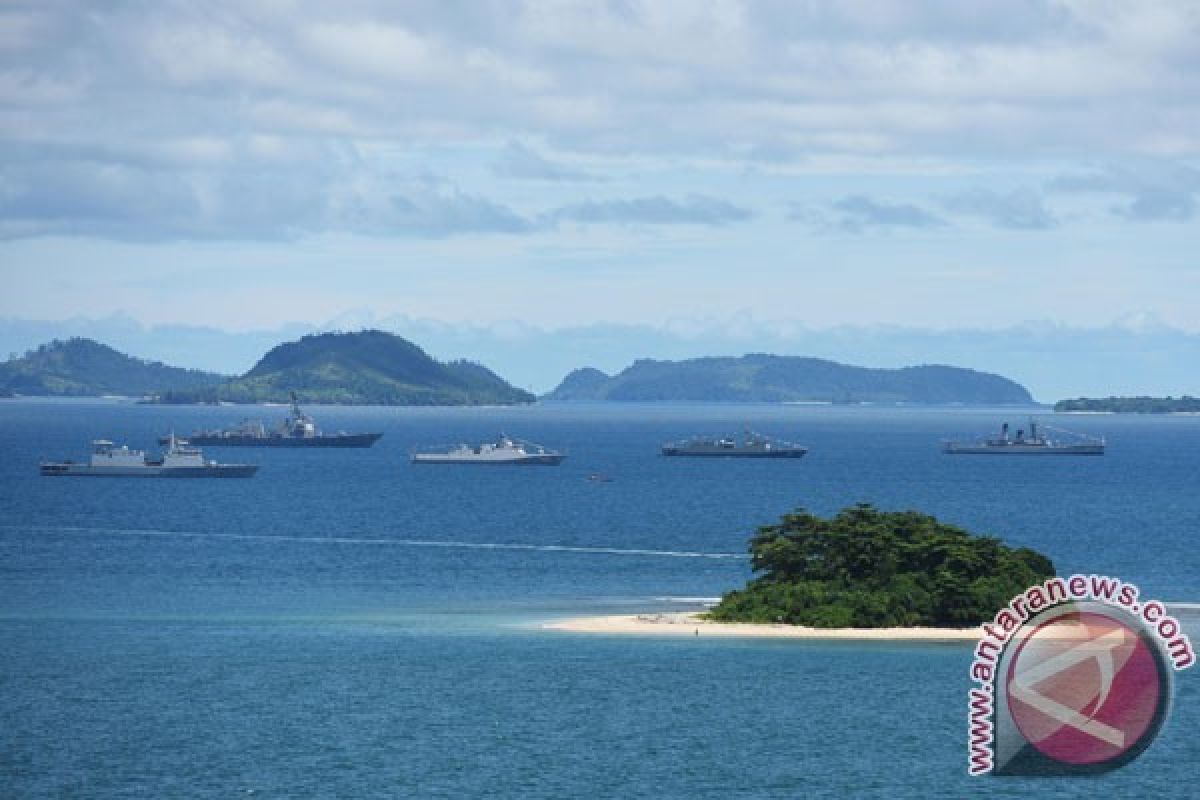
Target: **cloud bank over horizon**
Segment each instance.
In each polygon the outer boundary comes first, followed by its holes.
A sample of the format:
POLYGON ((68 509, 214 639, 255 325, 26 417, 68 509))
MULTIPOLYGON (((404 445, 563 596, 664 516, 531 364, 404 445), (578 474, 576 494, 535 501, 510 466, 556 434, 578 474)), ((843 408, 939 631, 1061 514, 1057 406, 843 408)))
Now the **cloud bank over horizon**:
POLYGON ((105 4, 13 2, 0 9, 0 240, 1 314, 56 319, 123 307, 152 322, 191 321, 176 302, 182 296, 220 327, 322 321, 350 306, 459 323, 504 321, 519 307, 551 327, 580 321, 654 325, 669 317, 724 312, 732 297, 769 318, 803 317, 810 325, 1004 326, 1037 317, 1090 327, 1146 310, 1175 326, 1194 331, 1200 291, 1200 6, 1180 0, 1143 5, 1055 0, 806 3, 760 2, 351 2, 332 6, 312 0, 191 4, 130 1, 105 4))

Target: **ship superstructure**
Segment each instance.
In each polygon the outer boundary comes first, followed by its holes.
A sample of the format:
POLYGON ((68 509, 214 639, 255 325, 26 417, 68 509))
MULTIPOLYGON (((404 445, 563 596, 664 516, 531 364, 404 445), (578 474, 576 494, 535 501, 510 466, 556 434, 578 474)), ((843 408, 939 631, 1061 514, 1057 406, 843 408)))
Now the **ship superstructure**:
POLYGON ((1102 437, 1093 437, 1055 429, 1063 438, 1049 438, 1045 432, 1046 426, 1042 426, 1035 419, 1030 419, 1028 430, 1018 428, 1013 434, 1007 422, 1003 424, 998 434, 970 443, 948 441, 943 443, 943 452, 947 454, 990 455, 1104 455, 1106 443, 1102 437))
POLYGON ((696 437, 664 444, 661 448, 662 455, 668 456, 757 457, 774 458, 800 458, 808 452, 807 448, 791 442, 773 439, 762 434, 746 429, 740 439, 735 436, 707 437, 696 437))
POLYGON ((476 445, 461 444, 447 448, 412 452, 410 457, 413 464, 517 465, 532 465, 555 466, 561 463, 566 457, 565 453, 501 434, 496 442, 476 445))
POLYGON ((151 458, 143 450, 132 449, 126 445, 117 446, 111 440, 101 439, 93 441, 93 450, 87 462, 61 461, 40 464, 40 473, 44 476, 143 477, 252 477, 258 469, 257 465, 237 464, 222 464, 215 461, 205 460, 200 450, 187 444, 171 435, 168 439, 168 447, 159 458, 151 458))
MULTIPOLYGON (((247 419, 232 427, 222 429, 197 431, 185 437, 188 442, 196 446, 301 447, 367 448, 373 445, 383 434, 379 433, 323 433, 316 425, 312 417, 301 410, 293 391, 291 413, 277 428, 270 429, 261 421, 247 419)), ((159 442, 165 444, 167 437, 162 437, 159 442)))

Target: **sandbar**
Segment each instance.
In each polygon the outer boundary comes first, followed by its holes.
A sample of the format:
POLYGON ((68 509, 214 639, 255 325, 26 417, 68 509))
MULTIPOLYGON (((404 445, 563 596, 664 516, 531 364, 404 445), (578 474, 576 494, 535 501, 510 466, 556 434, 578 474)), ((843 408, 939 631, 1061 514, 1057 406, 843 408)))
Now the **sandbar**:
POLYGON ((665 612, 642 614, 570 618, 544 623, 543 629, 580 633, 718 637, 786 638, 832 640, 930 641, 978 641, 984 631, 979 627, 962 629, 914 627, 898 628, 817 628, 783 624, 727 623, 703 619, 700 612, 665 612))

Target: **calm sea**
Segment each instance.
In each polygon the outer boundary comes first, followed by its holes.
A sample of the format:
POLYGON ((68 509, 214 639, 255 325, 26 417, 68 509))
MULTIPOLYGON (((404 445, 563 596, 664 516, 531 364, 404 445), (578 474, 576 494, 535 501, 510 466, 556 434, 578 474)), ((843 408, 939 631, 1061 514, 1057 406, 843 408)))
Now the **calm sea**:
MULTIPOLYGON (((689 608, 747 580, 746 541, 755 528, 800 505, 824 514, 863 500, 888 509, 914 508, 1049 554, 1063 574, 1082 570, 1120 576, 1169 603, 1200 604, 1200 417, 1041 416, 1046 423, 1108 437, 1104 458, 1002 459, 942 456, 937 442, 1026 421, 1011 410, 949 410, 776 406, 551 406, 515 409, 313 408, 322 428, 386 432, 373 449, 337 451, 210 449, 207 456, 262 465, 252 480, 176 481, 49 479, 37 475, 40 458, 84 457, 89 439, 105 437, 152 449, 157 434, 235 423, 247 409, 140 406, 122 402, 9 400, 0 408, 0 797, 903 797, 1027 796, 1042 789, 1060 796, 1195 797, 1200 748, 1200 674, 1179 674, 1174 714, 1151 751, 1123 770, 1095 779, 1045 782, 966 778, 965 738, 970 647, 620 638, 547 632, 538 623, 561 616, 689 608), (410 467, 408 448, 492 438, 502 431, 570 452, 561 468, 410 467), (662 459, 658 443, 691 434, 732 432, 744 425, 807 445, 811 454, 798 461, 662 459)), ((1185 631, 1200 639, 1200 617, 1184 607, 1185 631)), ((259 417, 283 418, 281 409, 248 409, 259 417)))

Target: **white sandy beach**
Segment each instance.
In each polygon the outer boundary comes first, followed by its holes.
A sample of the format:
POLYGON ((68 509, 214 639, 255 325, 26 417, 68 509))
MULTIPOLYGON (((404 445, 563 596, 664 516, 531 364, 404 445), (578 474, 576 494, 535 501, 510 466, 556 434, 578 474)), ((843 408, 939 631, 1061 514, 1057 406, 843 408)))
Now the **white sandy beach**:
POLYGON ((663 613, 571 618, 542 624, 544 629, 582 633, 719 637, 788 638, 835 640, 933 641, 977 641, 982 634, 981 628, 956 629, 952 628, 891 628, 873 629, 853 628, 825 629, 779 624, 721 623, 700 618, 699 612, 669 612, 663 613))

